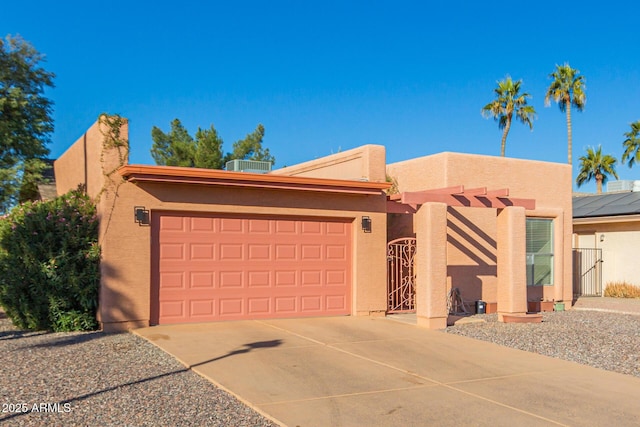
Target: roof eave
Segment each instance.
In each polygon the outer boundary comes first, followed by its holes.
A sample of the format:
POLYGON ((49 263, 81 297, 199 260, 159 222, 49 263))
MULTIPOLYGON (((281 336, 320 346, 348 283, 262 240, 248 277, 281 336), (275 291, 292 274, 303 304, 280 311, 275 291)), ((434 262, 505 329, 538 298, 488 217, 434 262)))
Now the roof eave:
POLYGON ((586 224, 613 223, 631 222, 640 221, 640 214, 621 214, 619 215, 596 216, 584 217, 573 217, 573 225, 586 224))
POLYGON ((391 183, 386 183, 303 177, 253 173, 182 167, 137 165, 125 165, 118 169, 118 173, 125 179, 134 183, 155 183, 209 185, 227 187, 236 187, 289 190, 369 195, 381 195, 383 191, 390 187, 391 183))

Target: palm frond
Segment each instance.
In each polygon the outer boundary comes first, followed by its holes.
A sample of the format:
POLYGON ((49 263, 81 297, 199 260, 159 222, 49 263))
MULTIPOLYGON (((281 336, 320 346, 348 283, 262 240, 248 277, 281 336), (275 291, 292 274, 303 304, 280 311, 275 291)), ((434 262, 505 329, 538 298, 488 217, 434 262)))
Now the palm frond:
POLYGON ((626 138, 623 142, 624 151, 622 157, 622 163, 624 163, 628 160, 628 166, 631 168, 634 164, 636 162, 640 161, 640 120, 637 121, 631 124, 631 131, 625 133, 624 135, 626 138))
POLYGON ((587 153, 579 158, 580 169, 576 179, 576 182, 579 187, 592 180, 596 180, 599 186, 607 182, 610 175, 618 179, 618 176, 615 167, 617 160, 616 158, 608 154, 602 155, 602 146, 598 146, 597 150, 592 147, 587 147, 587 153))
POLYGON ((531 130, 533 126, 533 121, 536 117, 536 113, 534 107, 527 104, 528 100, 532 96, 527 93, 521 93, 522 80, 514 81, 508 74, 503 80, 497 81, 497 87, 493 90, 496 98, 482 108, 481 113, 486 118, 492 118, 497 122, 500 130, 506 129, 503 135, 503 141, 505 140, 514 114, 523 123, 529 125, 531 130))

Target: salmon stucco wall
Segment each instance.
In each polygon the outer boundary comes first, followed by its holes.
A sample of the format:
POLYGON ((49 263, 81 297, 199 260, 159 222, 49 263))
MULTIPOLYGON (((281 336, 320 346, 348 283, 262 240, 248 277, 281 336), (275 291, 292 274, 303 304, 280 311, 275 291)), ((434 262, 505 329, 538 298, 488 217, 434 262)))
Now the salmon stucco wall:
POLYGON ((84 186, 87 193, 95 202, 100 223, 99 232, 99 242, 101 246, 101 273, 100 304, 98 312, 98 319, 101 323, 113 317, 113 313, 118 312, 120 318, 130 320, 132 325, 143 325, 137 312, 140 307, 135 302, 137 298, 131 298, 131 293, 141 293, 139 289, 113 286, 115 277, 118 283, 126 283, 125 275, 135 277, 141 264, 137 264, 135 270, 121 268, 130 248, 138 251, 142 244, 135 238, 135 232, 127 234, 115 242, 113 236, 118 234, 117 226, 111 227, 120 221, 114 214, 118 202, 117 192, 124 182, 116 170, 128 162, 128 123, 125 118, 115 126, 108 125, 109 117, 101 116, 70 148, 54 162, 57 192, 60 195, 76 188, 80 185, 84 186), (109 290, 114 290, 107 299, 104 293, 109 290), (114 136, 118 137, 119 143, 113 146, 114 136))
MULTIPOLYGON (((396 180, 399 192, 438 189, 461 185, 468 189, 484 187, 488 190, 509 189, 509 198, 535 199, 535 209, 525 210, 526 217, 548 218, 554 220, 554 286, 527 287, 527 299, 534 300, 542 299, 572 301, 571 238, 572 231, 571 216, 571 194, 572 184, 570 165, 528 160, 456 153, 440 153, 387 165, 387 174, 396 180)), ((497 274, 498 208, 454 207, 447 208, 447 286, 460 288, 464 300, 471 301, 481 299, 489 303, 498 303, 498 287, 497 274)), ((410 232, 407 215, 393 214, 390 218, 390 234, 406 234, 410 232)))
MULTIPOLYGON (((128 152, 125 146, 117 153, 110 151, 115 155, 108 158, 103 157, 103 150, 111 130, 102 118, 97 121, 54 162, 57 195, 61 195, 81 185, 85 186, 87 194, 94 199, 103 191, 105 183, 105 174, 113 173, 120 164, 127 164, 128 152)), ((128 124, 125 119, 120 127, 120 134, 125 142, 128 134, 128 124)))
POLYGON ((385 148, 379 145, 366 145, 310 161, 278 169, 271 172, 273 174, 279 174, 291 176, 304 176, 309 177, 354 180, 361 180, 373 182, 385 182, 386 177, 385 174, 386 155, 385 148))

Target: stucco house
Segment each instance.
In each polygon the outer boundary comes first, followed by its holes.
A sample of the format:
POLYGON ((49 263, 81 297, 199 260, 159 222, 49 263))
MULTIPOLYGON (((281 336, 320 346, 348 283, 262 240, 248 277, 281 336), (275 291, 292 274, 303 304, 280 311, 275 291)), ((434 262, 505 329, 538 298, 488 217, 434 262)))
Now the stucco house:
MULTIPOLYGON (((54 163, 58 195, 82 184, 98 204, 102 253, 99 320, 104 330, 119 330, 168 323, 331 315, 382 316, 390 309, 387 284, 387 242, 398 237, 416 238, 414 305, 419 324, 433 328, 445 328, 448 314, 447 295, 455 287, 465 301, 482 300, 501 317, 527 313, 527 300, 571 301, 571 169, 568 165, 466 154, 444 153, 387 165, 384 146, 368 145, 264 174, 128 164, 127 145, 113 143, 108 125, 99 120, 54 163), (389 177, 397 182, 397 192, 388 196, 389 177)), ((126 140, 127 122, 118 128, 120 140, 126 140)))
POLYGON ((597 195, 581 195, 573 198, 573 220, 574 238, 573 243, 576 268, 574 273, 576 281, 575 292, 579 295, 602 295, 608 282, 626 282, 633 285, 638 285, 638 277, 640 277, 640 266, 637 262, 635 249, 640 249, 640 191, 619 191, 597 195))

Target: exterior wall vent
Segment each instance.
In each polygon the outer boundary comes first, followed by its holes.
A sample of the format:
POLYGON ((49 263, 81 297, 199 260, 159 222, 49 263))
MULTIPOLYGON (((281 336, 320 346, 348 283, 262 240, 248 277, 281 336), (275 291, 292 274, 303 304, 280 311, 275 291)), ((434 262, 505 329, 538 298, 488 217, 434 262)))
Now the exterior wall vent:
POLYGON ((225 167, 227 171, 244 172, 257 173, 261 173, 265 174, 271 171, 272 166, 271 162, 265 161, 245 160, 235 159, 227 162, 225 167))

